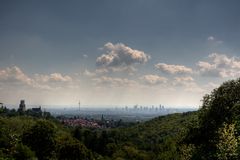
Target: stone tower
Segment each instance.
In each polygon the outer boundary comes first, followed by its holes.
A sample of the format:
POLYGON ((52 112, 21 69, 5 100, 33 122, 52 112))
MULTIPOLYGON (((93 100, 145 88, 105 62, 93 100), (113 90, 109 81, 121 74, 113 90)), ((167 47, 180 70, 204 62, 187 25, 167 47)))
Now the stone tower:
POLYGON ((25 112, 24 111, 26 110, 25 101, 26 100, 21 100, 20 103, 19 107, 19 111, 25 112))

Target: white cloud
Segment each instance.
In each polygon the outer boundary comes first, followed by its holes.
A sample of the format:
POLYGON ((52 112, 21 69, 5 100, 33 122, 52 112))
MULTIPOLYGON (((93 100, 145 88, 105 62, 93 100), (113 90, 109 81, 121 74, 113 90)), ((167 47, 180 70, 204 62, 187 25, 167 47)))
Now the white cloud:
POLYGON ((227 78, 228 77, 232 77, 232 78, 240 76, 240 70, 239 72, 240 66, 240 59, 237 57, 228 57, 228 56, 224 54, 213 53, 208 56, 208 60, 206 61, 200 61, 196 64, 199 68, 199 73, 204 76, 217 77, 227 78))
POLYGON ((236 78, 240 76, 240 71, 235 69, 221 69, 219 73, 220 73, 220 77, 224 78, 228 78, 233 77, 231 78, 236 78))
POLYGON ((193 78, 190 76, 186 76, 184 77, 175 77, 173 81, 173 85, 176 86, 189 86, 189 84, 194 83, 195 83, 193 78))
POLYGON ((231 63, 236 60, 233 58, 229 58, 225 55, 223 54, 213 53, 208 56, 216 67, 225 67, 230 66, 231 68, 233 64, 231 63))
POLYGON ((55 89, 61 87, 66 87, 66 84, 70 84, 73 80, 70 76, 66 75, 65 76, 59 73, 53 73, 48 75, 36 74, 32 77, 29 76, 22 71, 19 67, 15 66, 11 67, 9 67, 4 69, 0 69, 0 82, 1 86, 4 86, 4 88, 14 87, 16 89, 19 87, 28 87, 34 89, 34 88, 41 89, 55 89))
POLYGON ((199 66, 203 71, 207 70, 211 70, 216 68, 216 66, 207 62, 201 61, 200 60, 197 64, 197 66, 199 66))
POLYGON ((223 43, 223 41, 219 40, 215 37, 213 36, 209 36, 207 39, 209 43, 210 41, 210 44, 213 44, 218 45, 223 43))
POLYGON ((186 67, 182 65, 171 65, 163 63, 159 63, 155 65, 156 68, 165 73, 172 74, 187 74, 187 73, 189 74, 193 72, 191 68, 186 67))
POLYGON ((24 73, 19 67, 15 66, 11 67, 9 67, 5 69, 0 70, 0 82, 4 83, 19 84, 31 85, 33 84, 33 80, 30 78, 25 74, 24 73))
POLYGON ((212 36, 210 36, 207 38, 208 41, 212 41, 216 39, 212 36))
POLYGON ((206 93, 206 90, 198 85, 197 83, 190 83, 186 86, 185 91, 196 93, 206 93))
POLYGON ((173 78, 176 80, 174 81, 181 82, 193 82, 194 80, 191 76, 187 76, 185 77, 177 77, 173 78))
POLYGON ((87 54, 83 54, 83 58, 88 58, 88 55, 87 54))
POLYGON ((209 83, 205 85, 205 89, 206 88, 210 91, 220 86, 220 84, 211 82, 209 82, 209 83))
POLYGON ((170 85, 175 87, 175 89, 179 88, 187 92, 200 93, 204 92, 205 90, 200 87, 191 76, 182 76, 180 77, 174 77, 174 78, 171 83, 172 84, 170 85))
MULTIPOLYGON (((71 77, 67 75, 63 75, 60 73, 54 73, 47 75, 39 74, 35 74, 33 79, 35 83, 34 87, 36 88, 45 89, 59 89, 64 87, 65 88, 69 88, 73 87, 73 80, 74 81, 71 77)), ((74 86, 75 87, 77 88, 77 86, 74 86)))
POLYGON ((105 68, 99 68, 97 69, 96 69, 95 73, 98 74, 102 74, 110 72, 105 68))
POLYGON ((173 82, 173 86, 179 87, 183 87, 184 90, 188 92, 201 93, 202 93, 206 90, 204 89, 197 84, 194 79, 190 76, 186 76, 184 77, 175 77, 173 82))
POLYGON ((96 84, 99 87, 103 86, 104 84, 104 86, 119 87, 124 87, 129 86, 127 87, 134 86, 138 83, 136 81, 125 78, 116 78, 105 76, 100 76, 102 77, 94 78, 93 80, 96 84))
POLYGON ((105 44, 103 49, 107 52, 96 59, 96 64, 98 67, 108 69, 114 71, 120 71, 128 69, 130 67, 134 68, 133 67, 133 65, 138 64, 143 64, 147 62, 150 58, 150 56, 142 51, 136 50, 129 47, 121 43, 113 44, 109 42, 105 44))
POLYGON ((219 69, 217 69, 216 65, 208 63, 209 62, 199 61, 197 64, 198 68, 199 66, 199 71, 201 75, 209 77, 218 77, 220 76, 220 72, 219 69))
POLYGON ((148 75, 145 75, 141 77, 140 76, 140 81, 141 79, 144 83, 152 85, 163 84, 161 83, 166 83, 168 79, 167 78, 156 75, 150 75, 152 74, 148 75))
MULTIPOLYGON (((92 71, 91 71, 87 69, 86 68, 83 72, 83 75, 87 77, 98 77, 103 75, 107 75, 105 74, 109 73, 109 70, 105 68, 98 68, 96 69, 92 71)), ((118 69, 116 68, 114 68, 113 71, 118 71, 118 69)), ((120 67, 119 69, 121 69, 120 67)))
POLYGON ((53 73, 49 75, 47 75, 35 74, 35 77, 34 77, 36 81, 42 83, 46 83, 50 82, 51 83, 66 82, 72 82, 72 78, 70 76, 66 75, 65 76, 60 73, 53 73))
POLYGON ((60 73, 53 73, 49 75, 49 81, 52 82, 72 82, 72 78, 70 76, 66 75, 65 76, 60 73))
POLYGON ((83 73, 85 76, 92 77, 96 76, 96 73, 94 72, 90 72, 90 71, 86 69, 83 73))

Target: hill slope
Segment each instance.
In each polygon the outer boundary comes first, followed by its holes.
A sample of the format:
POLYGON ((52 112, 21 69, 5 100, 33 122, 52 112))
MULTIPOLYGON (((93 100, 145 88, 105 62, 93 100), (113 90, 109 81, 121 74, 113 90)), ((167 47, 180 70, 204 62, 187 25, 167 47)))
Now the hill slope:
POLYGON ((0 157, 5 157, 5 159, 21 159, 35 157, 42 159, 48 158, 55 159, 81 159, 85 157, 84 159, 136 159, 140 160, 161 159, 179 159, 178 142, 186 131, 188 126, 197 118, 197 112, 189 112, 182 114, 173 114, 159 117, 143 123, 136 124, 130 127, 110 129, 91 129, 78 127, 74 128, 65 127, 53 119, 47 119, 43 117, 35 117, 24 115, 9 116, 5 115, 0 116, 0 157), (38 143, 47 142, 42 144, 43 151, 36 146, 35 141, 38 143), (51 144, 48 142, 51 138, 51 144), (40 155, 46 155, 41 157, 40 155))

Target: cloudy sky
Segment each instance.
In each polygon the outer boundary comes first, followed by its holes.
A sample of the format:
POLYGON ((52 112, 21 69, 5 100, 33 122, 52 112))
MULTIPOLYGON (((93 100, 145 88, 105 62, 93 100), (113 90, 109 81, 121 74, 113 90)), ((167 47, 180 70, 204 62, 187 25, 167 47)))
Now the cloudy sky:
POLYGON ((25 99, 28 104, 54 104, 58 105, 75 104, 80 100, 82 104, 95 105, 102 105, 163 104, 169 106, 187 106, 198 107, 201 103, 202 96, 208 93, 226 80, 238 78, 240 74, 240 0, 203 0, 199 1, 187 0, 123 0, 119 1, 111 0, 84 0, 74 1, 53 0, 49 1, 25 0, 1 0, 0 5, 0 101, 9 104, 18 104, 20 99, 25 99))

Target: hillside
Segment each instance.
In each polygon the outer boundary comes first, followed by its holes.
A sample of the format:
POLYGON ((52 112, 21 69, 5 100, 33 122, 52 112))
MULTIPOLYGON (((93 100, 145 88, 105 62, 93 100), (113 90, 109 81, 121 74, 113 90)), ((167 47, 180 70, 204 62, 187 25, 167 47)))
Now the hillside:
POLYGON ((119 131, 123 138, 122 143, 130 141, 137 149, 146 151, 149 153, 153 153, 152 158, 163 159, 170 159, 179 157, 178 148, 178 143, 181 139, 183 135, 187 132, 189 126, 191 126, 193 122, 197 120, 197 112, 190 112, 181 114, 179 113, 165 116, 161 116, 152 120, 127 128, 121 129, 119 131))
POLYGON ((185 133, 189 125, 196 117, 196 112, 169 115, 159 117, 144 123, 136 124, 130 127, 124 128, 98 130, 94 129, 66 127, 52 118, 34 117, 27 115, 18 115, 16 114, 9 116, 3 113, 0 117, 0 156, 3 159, 26 159, 36 157, 40 159, 110 159, 178 159, 179 155, 177 147, 181 135, 185 133), (67 152, 63 152, 63 150, 67 150, 67 152), (39 146, 40 143, 43 146, 39 146))

